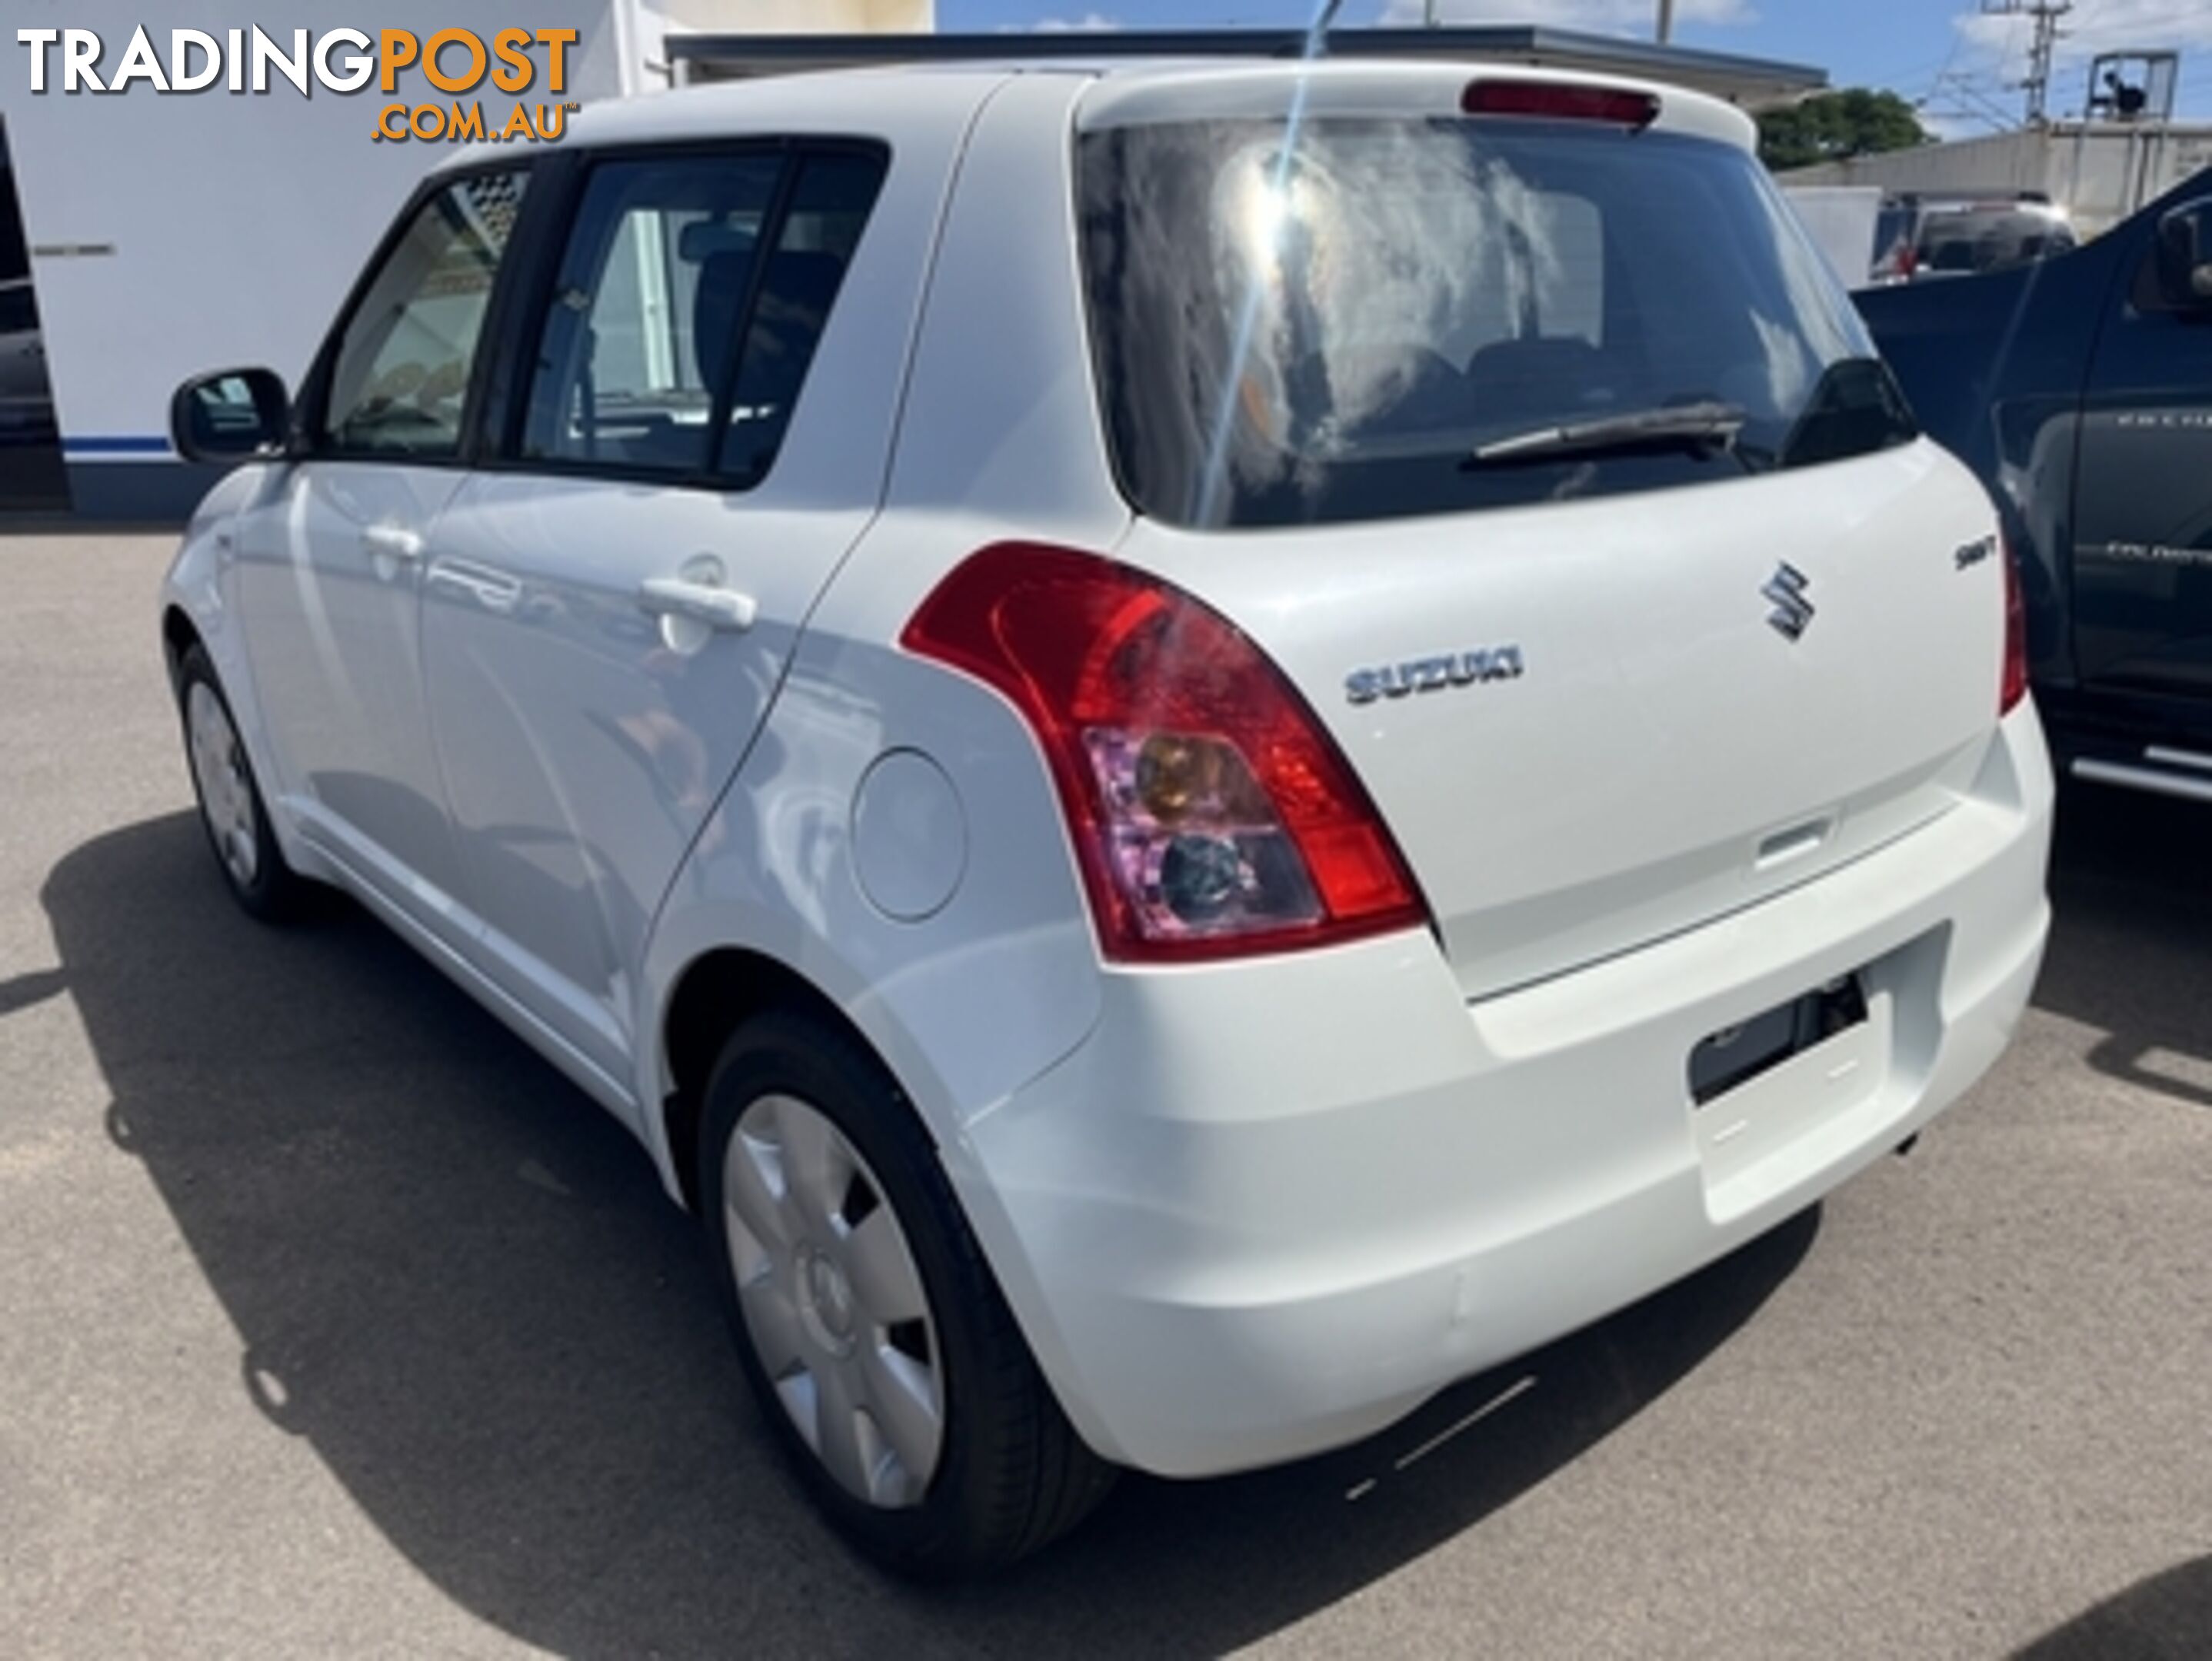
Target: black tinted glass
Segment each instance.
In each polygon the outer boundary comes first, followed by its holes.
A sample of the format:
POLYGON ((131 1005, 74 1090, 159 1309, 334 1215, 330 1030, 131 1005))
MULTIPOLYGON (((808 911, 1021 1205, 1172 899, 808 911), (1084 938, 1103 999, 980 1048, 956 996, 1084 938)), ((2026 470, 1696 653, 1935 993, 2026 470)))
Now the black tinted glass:
POLYGON ((761 279, 758 300, 750 320, 720 454, 719 470, 737 482, 752 482, 767 474, 782 439, 830 314, 881 185, 886 166, 880 154, 815 155, 805 161, 761 279))
POLYGON ((690 476, 705 469, 714 395, 726 379, 783 161, 778 154, 609 162, 594 167, 578 210, 547 311, 531 380, 521 448, 526 458, 604 464, 617 469, 690 476))
POLYGON ((1109 443, 1123 486, 1141 511, 1183 525, 1229 526, 1351 520, 1671 488, 1856 453, 1911 436, 1903 403, 1877 365, 1836 386, 1835 367, 1870 359, 1873 349, 1846 298, 1753 159, 1729 145, 1678 136, 1559 123, 1328 118, 1290 134, 1281 119, 1171 123, 1094 132, 1080 141, 1079 192, 1090 312, 1109 443), (1517 456, 1510 464, 1469 464, 1474 451, 1504 439, 1680 408, 1729 411, 1729 442, 1674 436, 1517 456), (1840 397, 1850 417, 1803 419, 1840 397))

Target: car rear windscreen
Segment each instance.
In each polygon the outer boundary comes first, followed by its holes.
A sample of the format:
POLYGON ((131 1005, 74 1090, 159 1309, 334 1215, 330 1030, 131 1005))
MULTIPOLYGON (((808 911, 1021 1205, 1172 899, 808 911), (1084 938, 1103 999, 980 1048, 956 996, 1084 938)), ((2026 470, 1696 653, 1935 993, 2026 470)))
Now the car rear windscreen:
POLYGON ((2051 213, 2027 209, 1975 209, 1930 211, 1920 227, 1916 252, 1918 271, 1978 275, 2071 252, 2076 244, 2069 224, 2051 213))
POLYGON ((1753 159, 1723 142, 1583 122, 1332 118, 1171 122, 1109 128, 1080 137, 1077 185, 1091 327, 1109 443, 1121 487, 1140 512, 1178 525, 1218 527, 1338 522, 1682 487, 1864 452, 1911 438, 1911 417, 1841 289, 1753 159))

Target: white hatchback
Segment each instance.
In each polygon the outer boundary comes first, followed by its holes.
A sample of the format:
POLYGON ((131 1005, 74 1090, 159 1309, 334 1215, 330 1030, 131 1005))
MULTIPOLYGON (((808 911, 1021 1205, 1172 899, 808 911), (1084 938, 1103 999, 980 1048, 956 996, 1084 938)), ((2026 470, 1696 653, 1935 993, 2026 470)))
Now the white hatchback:
POLYGON ((1109 63, 793 77, 590 110, 557 151, 470 150, 427 180, 364 275, 295 398, 265 370, 210 375, 178 394, 179 451, 240 462, 194 519, 167 585, 163 630, 208 830, 237 897, 273 916, 315 882, 351 892, 632 1128, 707 1233, 747 1375, 822 1505, 886 1561, 940 1573, 1007 1561, 1078 1519, 1118 1465, 1193 1476, 1289 1459, 1371 1434, 1449 1383, 1620 1307, 1777 1224, 1919 1129, 1991 1064, 2019 1020, 2043 949, 2051 789, 1996 512, 1967 471, 1922 437, 1839 289, 1753 160, 1749 120, 1700 95, 1512 67, 1109 63))

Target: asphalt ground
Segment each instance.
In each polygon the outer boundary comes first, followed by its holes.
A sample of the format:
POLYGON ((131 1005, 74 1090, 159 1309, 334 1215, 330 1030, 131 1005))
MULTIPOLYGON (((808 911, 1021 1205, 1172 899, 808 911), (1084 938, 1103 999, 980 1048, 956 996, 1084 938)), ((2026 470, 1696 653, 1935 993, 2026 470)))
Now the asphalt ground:
POLYGON ((289 932, 257 927, 229 905, 196 823, 154 633, 162 540, 78 536, 0 541, 0 1653, 12 1657, 1042 1655, 1866 1656, 2212 1656, 2212 810, 2085 792, 2063 802, 2052 951, 2024 1033, 1992 1076, 1921 1140, 1804 1216, 1689 1282, 1546 1351, 1461 1386, 1370 1444, 1286 1470, 1197 1485, 1128 1479, 1085 1530, 1007 1579, 947 1592, 911 1590, 858 1565, 819 1527, 770 1453, 719 1325, 691 1232, 621 1131, 434 971, 350 907, 289 932))

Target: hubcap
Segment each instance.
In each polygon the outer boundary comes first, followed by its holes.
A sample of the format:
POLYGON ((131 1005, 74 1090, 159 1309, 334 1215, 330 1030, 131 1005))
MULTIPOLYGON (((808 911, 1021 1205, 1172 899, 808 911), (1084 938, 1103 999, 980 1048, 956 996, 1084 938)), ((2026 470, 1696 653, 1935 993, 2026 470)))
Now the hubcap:
POLYGON ((798 1279, 801 1317, 821 1347, 841 1356, 850 1354, 854 1341, 854 1303, 849 1281, 831 1258, 810 1246, 800 1248, 802 1270, 798 1279))
POLYGON ((746 1335, 794 1427, 842 1488, 873 1506, 896 1509, 920 1503, 936 1467, 943 1441, 943 1378, 935 1326, 910 1247, 882 1185, 860 1152, 825 1115, 794 1096, 763 1095, 745 1108, 726 1150, 722 1178, 726 1231, 746 1335))
POLYGON ((188 749, 203 814, 219 856, 232 878, 242 888, 251 888, 258 870, 258 852, 251 781, 235 731, 220 698, 204 681, 194 680, 185 700, 188 749))

